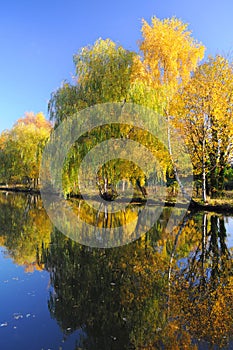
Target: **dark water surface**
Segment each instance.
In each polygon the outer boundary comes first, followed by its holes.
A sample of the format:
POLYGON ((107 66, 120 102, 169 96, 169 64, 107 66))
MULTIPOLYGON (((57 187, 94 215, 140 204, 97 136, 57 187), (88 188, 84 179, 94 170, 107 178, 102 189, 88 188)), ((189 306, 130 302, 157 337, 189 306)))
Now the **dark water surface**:
MULTIPOLYGON (((158 222, 150 231, 138 240, 123 247, 107 249, 95 249, 81 245, 69 239, 53 227, 44 210, 39 197, 0 193, 0 350, 66 350, 89 349, 93 350, 126 349, 148 350, 153 349, 233 349, 233 217, 201 212, 189 217, 186 224, 172 232, 167 232, 165 228, 172 209, 165 208, 158 222)), ((77 204, 77 211, 91 223, 94 217, 87 207, 77 204)), ((123 216, 135 220, 135 212, 132 206, 123 216)), ((106 225, 106 219, 102 224, 100 216, 98 225, 106 225)), ((107 220, 107 225, 111 224, 113 220, 107 220)))

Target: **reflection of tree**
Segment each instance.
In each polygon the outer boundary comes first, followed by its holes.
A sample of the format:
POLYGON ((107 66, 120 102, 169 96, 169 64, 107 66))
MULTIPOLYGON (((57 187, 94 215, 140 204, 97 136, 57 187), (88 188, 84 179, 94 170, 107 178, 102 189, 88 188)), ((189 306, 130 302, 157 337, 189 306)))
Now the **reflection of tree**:
MULTIPOLYGON (((56 218, 56 223, 60 230, 76 241, 83 243, 86 245, 99 247, 120 246, 134 240, 149 229, 160 215, 162 208, 158 206, 156 207, 149 206, 145 208, 143 203, 135 205, 130 202, 128 206, 124 201, 116 203, 113 202, 103 203, 97 198, 96 200, 82 201, 69 201, 69 206, 65 200, 54 204, 52 198, 52 204, 47 206, 49 211, 51 207, 52 209, 50 213, 56 218)), ((54 202, 58 199, 56 196, 54 202)))
MULTIPOLYGON (((83 341, 83 349, 174 349, 198 349, 198 339, 210 345, 219 347, 227 345, 233 332, 233 281, 231 253, 226 244, 226 230, 224 220, 221 216, 203 213, 188 217, 182 230, 178 228, 171 233, 165 230, 172 208, 165 208, 159 220, 153 228, 137 241, 116 249, 92 249, 78 244, 54 230, 51 236, 51 225, 41 205, 40 198, 33 196, 14 195, 9 193, 0 195, 0 240, 16 263, 25 265, 27 269, 38 267, 47 269, 50 273, 53 290, 49 296, 48 304, 51 314, 57 321, 63 331, 67 334, 81 327, 86 335, 83 341), (167 278, 170 271, 170 280, 167 278)), ((84 211, 79 213, 89 222, 97 218, 83 205, 84 211)), ((105 223, 102 213, 99 217, 100 223, 108 225, 115 224, 110 220, 105 223)))
MULTIPOLYGON (((155 349, 163 347, 167 349, 182 348, 191 344, 191 338, 188 332, 179 330, 179 334, 173 320, 173 315, 167 315, 168 278, 167 278, 173 239, 164 229, 170 214, 170 209, 166 208, 163 213, 160 220, 153 229, 134 243, 115 249, 98 250, 82 246, 66 238, 56 230, 53 234, 49 248, 45 249, 41 262, 45 264, 45 268, 50 272, 53 291, 50 295, 48 304, 51 314, 57 321, 64 332, 68 333, 82 327, 87 334, 84 349, 155 349)), ((196 231, 192 230, 190 235, 191 239, 182 234, 179 238, 181 243, 177 245, 177 254, 184 257, 195 240, 192 234, 196 231)))
POLYGON ((162 271, 166 269, 166 259, 160 259, 160 252, 153 253, 149 235, 129 245, 116 249, 102 250, 92 249, 79 245, 55 232, 52 237, 51 247, 44 252, 44 260, 46 268, 50 271, 52 284, 54 288, 54 292, 50 294, 48 305, 51 313, 57 320, 60 326, 64 331, 68 329, 74 330, 82 326, 87 334, 86 349, 118 349, 141 348, 142 344, 153 345, 152 335, 157 336, 156 329, 162 329, 165 321, 166 304, 166 283, 162 271))
POLYGON ((233 279, 231 275, 232 263, 231 256, 226 244, 226 231, 223 218, 203 213, 189 218, 180 232, 167 233, 164 229, 171 213, 168 207, 163 212, 155 227, 143 237, 134 243, 117 249, 103 250, 92 249, 78 245, 55 230, 49 249, 44 249, 43 260, 51 275, 51 282, 54 289, 50 296, 48 303, 51 314, 56 318, 61 328, 68 333, 82 326, 86 334, 84 349, 184 349, 197 349, 198 339, 213 345, 226 345, 232 332, 233 316, 231 311, 233 296, 233 279), (168 284, 168 273, 173 257, 170 284, 168 284))
POLYGON ((173 277, 172 313, 175 320, 176 326, 179 330, 184 329, 195 339, 200 339, 214 345, 220 346, 226 346, 233 331, 233 314, 232 310, 233 302, 233 292, 232 261, 230 253, 226 245, 226 230, 223 218, 213 215, 208 215, 203 213, 198 225, 202 224, 202 233, 201 238, 195 249, 183 263, 183 267, 175 273, 173 277))
MULTIPOLYGON (((1 211, 2 228, 10 223, 11 238, 3 235, 5 244, 15 260, 19 259, 19 248, 23 253, 24 258, 37 254, 38 264, 50 272, 52 291, 49 296, 48 305, 51 314, 57 321, 63 332, 67 335, 79 328, 84 329, 85 337, 79 345, 84 349, 183 349, 197 349, 197 339, 221 346, 226 344, 232 330, 233 318, 231 311, 232 302, 233 278, 229 276, 232 266, 229 250, 226 245, 226 232, 223 219, 209 214, 198 214, 193 217, 189 217, 181 231, 177 228, 173 233, 166 232, 165 228, 170 215, 171 208, 165 208, 158 222, 148 233, 135 242, 116 249, 93 249, 77 244, 54 229, 49 245, 39 228, 45 224, 36 220, 46 220, 37 218, 38 204, 25 201, 20 197, 11 196, 8 207, 4 208, 5 222, 1 211), (37 229, 41 240, 27 245, 30 254, 26 255, 26 242, 35 240, 34 234, 37 229), (29 228, 23 230, 20 220, 24 216, 29 228), (16 225, 20 230, 13 230, 16 225), (43 240, 45 243, 40 251, 43 240), (170 284, 168 277, 170 270, 170 284)), ((90 221, 97 219, 83 204, 82 219, 90 221)), ((115 224, 110 220, 105 222, 101 214, 98 219, 106 225, 115 224)), ((4 197, 0 205, 6 205, 4 197)))
POLYGON ((13 259, 15 263, 25 266, 26 270, 30 270, 38 267, 37 262, 38 257, 41 253, 42 246, 47 246, 50 240, 50 235, 52 228, 51 224, 47 216, 45 211, 41 206, 41 201, 38 196, 32 196, 16 195, 9 193, 8 195, 0 194, 0 233, 1 245, 3 245, 7 248, 9 256, 13 259))

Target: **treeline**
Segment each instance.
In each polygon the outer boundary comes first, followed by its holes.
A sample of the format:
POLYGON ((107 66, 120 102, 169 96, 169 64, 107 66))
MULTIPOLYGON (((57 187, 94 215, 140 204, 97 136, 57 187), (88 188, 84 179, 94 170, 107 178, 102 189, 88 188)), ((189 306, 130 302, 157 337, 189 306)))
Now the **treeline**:
MULTIPOLYGON (((74 56, 75 74, 73 83, 65 81, 59 89, 52 93, 48 108, 50 118, 55 128, 78 111, 94 105, 109 102, 134 103, 150 108, 164 117, 168 124, 176 128, 183 137, 192 162, 196 184, 200 186, 203 200, 206 201, 207 196, 216 197, 224 188, 226 180, 231 178, 232 143, 233 131, 232 107, 233 97, 233 68, 230 60, 220 55, 210 57, 202 64, 205 47, 193 38, 186 24, 175 18, 161 20, 153 16, 150 24, 143 20, 142 25, 142 38, 139 43, 138 53, 127 50, 109 39, 99 39, 91 46, 84 47, 74 56)), ((47 124, 37 129, 42 137, 34 138, 33 152, 26 152, 19 142, 13 142, 14 148, 10 149, 12 134, 14 129, 21 128, 20 136, 29 125, 21 122, 15 125, 11 131, 4 132, 1 136, 1 181, 20 181, 24 178, 31 179, 37 185, 39 159, 46 139, 52 126, 47 124)), ((114 130, 106 126, 105 128, 98 128, 87 133, 72 147, 64 165, 63 177, 64 193, 78 192, 77 175, 79 165, 84 156, 98 143, 111 137, 135 140, 151 147, 155 144, 155 151, 158 156, 158 143, 139 131, 115 126, 114 130)), ((148 181, 134 165, 127 166, 123 161, 102 168, 99 175, 99 186, 103 187, 110 182, 114 189, 120 178, 136 183, 141 187, 148 181)), ((170 153, 160 157, 159 162, 163 162, 163 172, 156 181, 176 180, 170 153)), ((31 143, 25 140, 24 145, 31 143)), ((161 149, 164 153, 163 145, 161 149)))

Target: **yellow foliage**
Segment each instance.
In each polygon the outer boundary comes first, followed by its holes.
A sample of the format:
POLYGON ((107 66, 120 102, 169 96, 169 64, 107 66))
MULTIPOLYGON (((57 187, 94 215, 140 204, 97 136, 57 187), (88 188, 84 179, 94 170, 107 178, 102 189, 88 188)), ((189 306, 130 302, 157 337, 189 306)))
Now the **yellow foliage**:
POLYGON ((194 75, 184 89, 180 90, 173 100, 170 111, 174 118, 174 123, 183 135, 189 150, 195 170, 197 174, 201 172, 203 164, 210 162, 210 168, 214 168, 214 171, 219 168, 226 166, 232 149, 233 125, 232 112, 233 94, 232 96, 233 84, 233 72, 231 64, 224 58, 218 55, 214 58, 210 57, 208 61, 197 68, 194 75))
POLYGON ((143 81, 148 85, 160 91, 164 99, 164 97, 169 100, 180 84, 185 85, 190 78, 190 73, 195 70, 196 66, 203 57, 205 49, 203 45, 199 43, 191 37, 191 32, 187 29, 188 25, 176 18, 167 19, 161 20, 153 16, 150 26, 144 19, 143 22, 142 31, 143 39, 140 44, 140 49, 143 54, 143 58, 141 60, 139 56, 134 57, 134 62, 132 74, 132 81, 138 80, 143 81))

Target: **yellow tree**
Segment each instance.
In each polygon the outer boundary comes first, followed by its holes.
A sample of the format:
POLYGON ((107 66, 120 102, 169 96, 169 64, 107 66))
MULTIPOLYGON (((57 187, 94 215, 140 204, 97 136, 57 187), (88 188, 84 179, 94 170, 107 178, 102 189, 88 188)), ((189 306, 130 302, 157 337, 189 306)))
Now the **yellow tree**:
POLYGON ((176 116, 176 122, 184 136, 191 156, 196 175, 202 177, 202 192, 203 200, 206 201, 206 187, 207 179, 212 197, 223 189, 225 171, 229 165, 230 155, 232 151, 233 125, 232 105, 233 101, 233 73, 232 66, 227 59, 219 55, 214 58, 210 57, 207 62, 198 67, 194 75, 188 84, 174 100, 173 107, 173 111, 176 116))
POLYGON ((143 83, 150 91, 153 90, 157 100, 162 107, 162 112, 167 119, 168 125, 168 146, 170 155, 173 162, 173 169, 175 177, 180 186, 183 193, 186 197, 186 194, 178 175, 173 155, 170 131, 170 104, 175 93, 182 87, 186 85, 190 78, 191 74, 196 68, 198 64, 203 57, 205 48, 192 37, 191 33, 188 29, 188 25, 184 23, 180 20, 174 17, 170 19, 161 20, 153 16, 150 26, 144 19, 143 22, 142 31, 143 39, 140 43, 140 49, 143 56, 135 56, 132 72, 132 84, 143 83))
POLYGON ((6 146, 9 134, 9 132, 8 130, 4 130, 0 135, 0 165, 1 163, 0 172, 0 181, 3 183, 9 184, 8 183, 11 177, 12 155, 11 157, 6 147, 6 146))
POLYGON ((148 86, 154 89, 161 101, 166 101, 167 108, 173 95, 181 85, 185 85, 190 78, 190 74, 195 70, 199 62, 203 57, 205 48, 192 37, 187 24, 174 17, 170 19, 161 20, 153 16, 150 25, 143 19, 142 31, 143 39, 139 46, 142 56, 135 56, 132 74, 132 82, 142 81, 148 86))
POLYGON ((42 113, 35 114, 31 113, 27 113, 24 117, 19 119, 15 124, 11 130, 3 132, 0 138, 2 141, 0 147, 1 147, 1 151, 0 155, 4 172, 2 175, 7 182, 21 182, 26 180, 35 187, 38 185, 39 171, 41 156, 43 148, 49 136, 52 127, 50 122, 47 121, 42 113))

